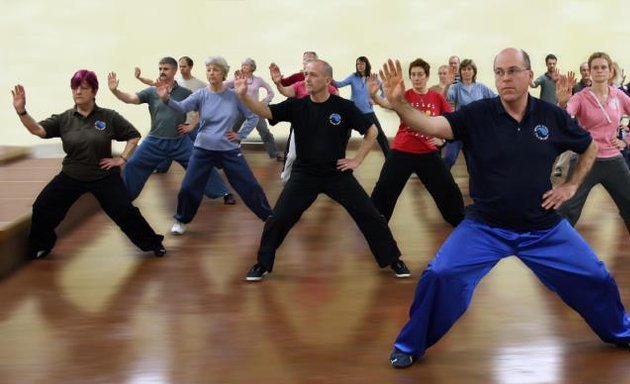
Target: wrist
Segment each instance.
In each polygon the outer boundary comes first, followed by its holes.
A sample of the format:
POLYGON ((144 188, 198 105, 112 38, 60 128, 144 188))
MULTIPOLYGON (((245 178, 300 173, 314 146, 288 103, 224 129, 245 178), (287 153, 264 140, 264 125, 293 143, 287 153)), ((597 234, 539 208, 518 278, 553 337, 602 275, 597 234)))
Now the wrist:
POLYGON ((126 163, 128 160, 128 158, 121 154, 119 157, 126 163))
POLYGON ((27 113, 26 109, 23 111, 18 111, 16 108, 16 112, 18 116, 24 116, 28 114, 28 111, 27 113))

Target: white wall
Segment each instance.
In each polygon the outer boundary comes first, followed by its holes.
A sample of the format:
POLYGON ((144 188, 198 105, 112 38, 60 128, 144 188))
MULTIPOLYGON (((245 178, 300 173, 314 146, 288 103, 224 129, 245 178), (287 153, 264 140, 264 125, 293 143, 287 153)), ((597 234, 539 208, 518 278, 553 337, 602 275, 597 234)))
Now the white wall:
MULTIPOLYGON (((97 99, 99 105, 118 110, 145 134, 149 128, 147 107, 126 105, 115 99, 107 89, 107 72, 118 72, 122 91, 137 91, 143 87, 133 77, 133 66, 140 66, 146 75, 155 76, 158 60, 163 56, 191 56, 196 62, 194 75, 204 78, 203 60, 210 55, 223 55, 235 69, 246 56, 255 57, 259 67, 257 74, 269 79, 266 67, 273 60, 288 74, 300 68, 303 50, 314 50, 333 65, 336 78, 343 78, 354 70, 354 59, 365 54, 377 68, 389 57, 397 57, 406 63, 420 56, 432 64, 431 84, 437 82, 437 68, 452 54, 475 59, 479 68, 478 80, 493 88, 492 63, 495 53, 507 46, 523 48, 531 54, 535 75, 544 73, 544 56, 551 51, 559 57, 558 66, 563 70, 575 70, 594 50, 606 51, 623 66, 630 66, 630 53, 623 42, 630 34, 630 26, 622 12, 622 0, 601 0, 459 1, 427 0, 423 1, 335 0, 304 1, 300 0, 186 0, 174 1, 152 0, 91 0, 75 1, 11 0, 4 3, 0 17, 0 65, 1 70, 0 87, 5 91, 0 110, 0 125, 3 145, 25 145, 42 144, 41 140, 28 134, 19 122, 12 107, 10 91, 15 83, 22 83, 27 89, 27 109, 38 120, 72 107, 69 78, 76 69, 87 68, 97 72, 101 86, 97 99)), ((377 113, 390 136, 396 132, 398 122, 394 114, 378 109, 377 113)), ((281 137, 287 128, 279 127, 276 133, 281 137)), ((342 95, 349 96, 349 88, 343 88, 342 95)))

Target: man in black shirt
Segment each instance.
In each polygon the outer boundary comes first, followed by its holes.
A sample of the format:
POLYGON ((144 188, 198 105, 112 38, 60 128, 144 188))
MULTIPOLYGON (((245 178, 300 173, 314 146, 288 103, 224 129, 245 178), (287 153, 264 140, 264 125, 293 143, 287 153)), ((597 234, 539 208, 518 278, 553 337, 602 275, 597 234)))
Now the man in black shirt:
POLYGON ((403 261, 399 260, 400 252, 384 217, 378 213, 367 194, 351 173, 359 166, 373 145, 377 134, 377 128, 366 120, 352 102, 329 93, 328 85, 332 80, 332 69, 326 61, 316 60, 307 64, 304 71, 306 87, 310 96, 302 99, 288 99, 281 103, 269 106, 246 96, 247 81, 238 77, 235 82, 235 90, 248 108, 274 125, 281 121, 291 122, 294 130, 296 150, 297 155, 290 178, 278 199, 272 216, 266 221, 258 254, 258 262, 251 268, 246 277, 247 281, 259 281, 268 273, 272 271, 276 250, 281 244, 288 232, 299 219, 302 214, 313 202, 319 193, 324 193, 344 206, 362 231, 380 267, 391 266, 397 277, 409 277, 410 273, 403 261), (344 157, 352 128, 365 136, 353 160, 344 157))

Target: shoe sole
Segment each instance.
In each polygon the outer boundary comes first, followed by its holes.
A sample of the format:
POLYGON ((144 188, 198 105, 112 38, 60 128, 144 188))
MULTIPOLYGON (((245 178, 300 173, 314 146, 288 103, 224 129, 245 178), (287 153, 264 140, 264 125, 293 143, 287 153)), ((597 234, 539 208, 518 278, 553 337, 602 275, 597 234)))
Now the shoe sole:
POLYGON ((265 275, 269 274, 267 273, 269 272, 265 272, 262 276, 258 277, 256 277, 246 276, 246 281, 260 281, 264 279, 265 275))

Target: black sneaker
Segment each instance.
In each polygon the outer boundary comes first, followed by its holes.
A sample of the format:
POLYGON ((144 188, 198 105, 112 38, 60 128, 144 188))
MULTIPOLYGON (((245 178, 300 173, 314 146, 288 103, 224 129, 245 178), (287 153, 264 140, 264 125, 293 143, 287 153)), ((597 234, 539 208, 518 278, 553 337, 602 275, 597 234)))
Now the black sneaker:
POLYGON ((156 257, 163 257, 167 252, 167 251, 161 242, 160 244, 153 249, 153 252, 156 257))
POLYGON ((405 263, 401 260, 400 259, 390 265, 396 277, 401 278, 405 278, 410 277, 410 272, 408 268, 405 263))
POLYGON ((231 193, 228 193, 223 196, 225 205, 235 205, 236 203, 236 201, 234 197, 231 193))
POLYGON ((39 249, 37 250, 29 250, 27 256, 30 259, 40 259, 44 258, 50 254, 51 250, 52 249, 39 249))
POLYGON ((257 263, 249 270, 246 276, 246 280, 249 281, 258 281, 262 280, 265 275, 269 273, 268 272, 265 267, 260 264, 257 263))
POLYGON ((413 364, 415 360, 414 356, 407 354, 401 351, 396 348, 395 347, 390 356, 390 362, 393 368, 407 368, 413 364))

